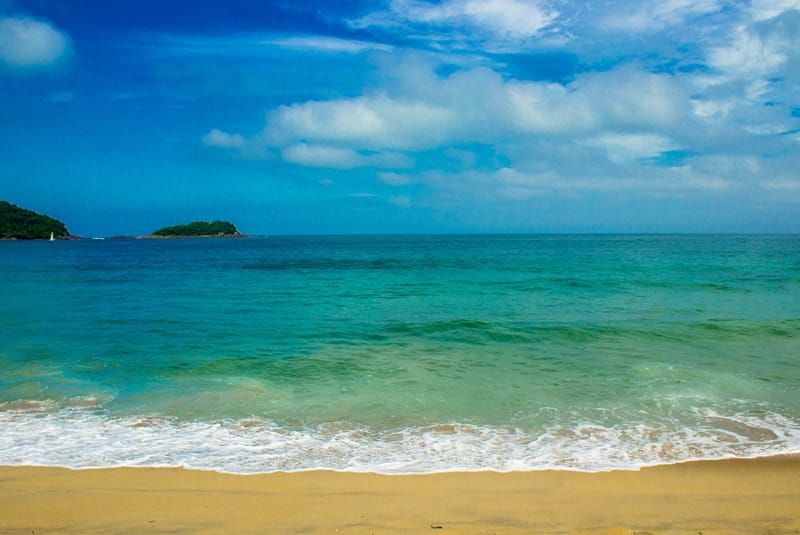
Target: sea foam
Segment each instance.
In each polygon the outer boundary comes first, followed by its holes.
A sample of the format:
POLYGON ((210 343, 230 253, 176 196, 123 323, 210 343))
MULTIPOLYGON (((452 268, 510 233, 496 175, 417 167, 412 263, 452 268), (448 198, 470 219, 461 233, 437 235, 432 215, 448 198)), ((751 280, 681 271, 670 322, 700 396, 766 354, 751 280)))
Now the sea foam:
POLYGON ((692 429, 661 427, 640 424, 606 427, 586 422, 570 427, 553 427, 535 433, 509 428, 453 423, 377 431, 345 423, 333 423, 305 428, 285 428, 273 422, 255 419, 182 422, 157 417, 141 418, 114 418, 95 410, 78 407, 49 411, 42 407, 33 409, 7 405, 0 413, 0 464, 59 466, 77 468, 135 466, 148 467, 173 466, 236 473, 264 473, 280 471, 328 470, 393 474, 428 473, 455 471, 525 471, 551 469, 586 471, 629 469, 701 459, 745 458, 800 453, 800 423, 774 413, 763 416, 704 414, 707 425, 692 429))

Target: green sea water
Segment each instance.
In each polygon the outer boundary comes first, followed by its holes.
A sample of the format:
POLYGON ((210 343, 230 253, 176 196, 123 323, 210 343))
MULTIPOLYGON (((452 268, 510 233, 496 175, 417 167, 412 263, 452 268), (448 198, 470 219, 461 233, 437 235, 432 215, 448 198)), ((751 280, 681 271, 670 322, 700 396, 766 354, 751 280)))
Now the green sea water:
POLYGON ((247 473, 321 468, 395 473, 458 470, 604 469, 627 468, 697 459, 800 453, 800 236, 504 235, 500 236, 338 236, 223 239, 2 242, 0 250, 0 463, 73 466, 174 465, 247 473))

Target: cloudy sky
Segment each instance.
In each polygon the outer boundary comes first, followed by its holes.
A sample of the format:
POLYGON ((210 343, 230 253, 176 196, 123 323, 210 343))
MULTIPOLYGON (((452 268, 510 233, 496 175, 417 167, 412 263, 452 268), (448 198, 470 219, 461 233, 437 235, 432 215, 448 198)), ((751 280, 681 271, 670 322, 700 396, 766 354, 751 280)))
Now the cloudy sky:
POLYGON ((74 233, 84 235, 143 234, 165 225, 200 219, 229 219, 252 234, 490 232, 800 232, 800 0, 481 0, 352 0, 347 2, 268 0, 0 0, 0 198, 63 219, 74 233))

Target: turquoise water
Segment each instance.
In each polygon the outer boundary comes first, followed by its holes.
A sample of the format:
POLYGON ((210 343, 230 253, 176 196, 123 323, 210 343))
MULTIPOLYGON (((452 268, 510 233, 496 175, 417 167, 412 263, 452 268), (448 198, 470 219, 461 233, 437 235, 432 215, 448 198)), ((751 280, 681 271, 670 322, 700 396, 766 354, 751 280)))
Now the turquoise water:
POLYGON ((290 237, 227 239, 0 242, 0 464, 36 464, 69 466, 176 465, 236 472, 262 472, 319 468, 396 473, 456 470, 606 469, 627 468, 697 459, 800 453, 800 236, 432 236, 290 237))

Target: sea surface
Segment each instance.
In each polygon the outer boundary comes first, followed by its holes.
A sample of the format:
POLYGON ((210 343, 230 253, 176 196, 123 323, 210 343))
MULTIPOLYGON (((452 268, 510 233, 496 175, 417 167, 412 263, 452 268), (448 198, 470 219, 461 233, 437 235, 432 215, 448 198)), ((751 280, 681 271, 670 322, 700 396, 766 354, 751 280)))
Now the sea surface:
POLYGON ((484 236, 344 236, 213 239, 0 242, 0 464, 80 467, 179 466, 243 473, 321 469, 391 473, 413 473, 464 470, 520 471, 552 468, 585 471, 634 468, 697 459, 740 458, 800 452, 800 236, 604 235, 488 235, 484 236))

